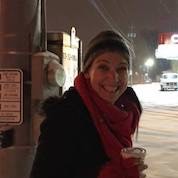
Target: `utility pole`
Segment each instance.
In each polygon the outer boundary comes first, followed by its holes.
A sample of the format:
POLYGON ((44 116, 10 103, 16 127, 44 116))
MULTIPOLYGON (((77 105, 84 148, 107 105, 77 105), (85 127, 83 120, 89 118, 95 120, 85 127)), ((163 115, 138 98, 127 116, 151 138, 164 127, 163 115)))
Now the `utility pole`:
POLYGON ((34 108, 32 105, 31 93, 32 84, 31 75, 32 77, 31 62, 31 57, 34 52, 37 52, 40 47, 40 41, 41 31, 40 27, 41 15, 41 4, 39 0, 14 0, 8 1, 0 0, 0 76, 0 147, 0 178, 28 178, 30 171, 34 153, 35 153, 35 145, 31 144, 32 136, 32 108, 34 108))
MULTIPOLYGON (((134 38, 136 38, 136 33, 134 31, 134 27, 135 26, 131 25, 129 31, 129 33, 127 35, 131 42, 133 47, 134 47, 134 38)), ((130 66, 129 66, 130 68, 129 77, 130 84, 132 87, 133 83, 133 61, 135 56, 133 55, 132 54, 130 61, 130 66)))

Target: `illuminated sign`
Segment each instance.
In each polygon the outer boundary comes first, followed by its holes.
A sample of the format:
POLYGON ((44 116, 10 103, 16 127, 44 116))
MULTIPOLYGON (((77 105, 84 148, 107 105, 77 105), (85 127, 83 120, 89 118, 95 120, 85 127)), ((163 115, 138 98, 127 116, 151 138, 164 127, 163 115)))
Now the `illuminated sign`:
POLYGON ((171 37, 171 42, 175 44, 178 43, 178 34, 173 34, 171 37))
POLYGON ((178 60, 178 33, 173 33, 169 32, 171 33, 163 33, 159 34, 158 43, 158 47, 155 51, 155 57, 158 58, 162 58, 170 60, 178 60))

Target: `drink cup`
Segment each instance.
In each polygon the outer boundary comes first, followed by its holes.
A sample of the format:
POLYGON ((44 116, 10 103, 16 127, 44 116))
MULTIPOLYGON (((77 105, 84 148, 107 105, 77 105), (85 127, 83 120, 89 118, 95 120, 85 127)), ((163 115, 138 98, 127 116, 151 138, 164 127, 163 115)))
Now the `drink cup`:
POLYGON ((121 154, 124 159, 133 158, 139 158, 144 161, 146 154, 146 149, 141 147, 127 147, 129 148, 124 148, 121 150, 121 154))

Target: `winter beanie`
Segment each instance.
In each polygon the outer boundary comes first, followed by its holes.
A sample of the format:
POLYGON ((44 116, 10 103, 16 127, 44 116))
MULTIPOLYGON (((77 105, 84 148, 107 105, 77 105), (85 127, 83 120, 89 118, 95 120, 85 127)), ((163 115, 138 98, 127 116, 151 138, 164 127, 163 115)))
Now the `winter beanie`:
POLYGON ((130 56, 130 51, 128 46, 126 42, 122 36, 117 33, 113 31, 107 30, 108 31, 103 31, 101 32, 97 35, 89 42, 88 47, 85 54, 83 61, 83 71, 85 72, 91 65, 95 57, 96 57, 104 52, 108 51, 109 52, 118 52, 122 54, 128 61, 129 64, 130 56))

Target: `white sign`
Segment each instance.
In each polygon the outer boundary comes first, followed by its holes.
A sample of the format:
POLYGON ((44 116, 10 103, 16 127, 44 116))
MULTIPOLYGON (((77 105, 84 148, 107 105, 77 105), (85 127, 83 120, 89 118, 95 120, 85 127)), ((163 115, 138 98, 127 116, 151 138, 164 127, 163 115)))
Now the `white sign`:
POLYGON ((0 69, 0 124, 11 125, 18 125, 22 123, 23 119, 23 72, 19 69, 0 69))
POLYGON ((178 34, 173 34, 171 37, 171 42, 175 44, 176 43, 178 43, 178 34))
POLYGON ((178 60, 178 44, 161 44, 157 46, 159 47, 155 50, 155 54, 156 58, 161 58, 169 60, 178 60))
POLYGON ((67 75, 66 74, 66 78, 63 88, 63 92, 69 89, 69 87, 70 87, 74 85, 74 80, 78 73, 78 49, 76 48, 64 47, 63 50, 63 65, 65 72, 67 75))

